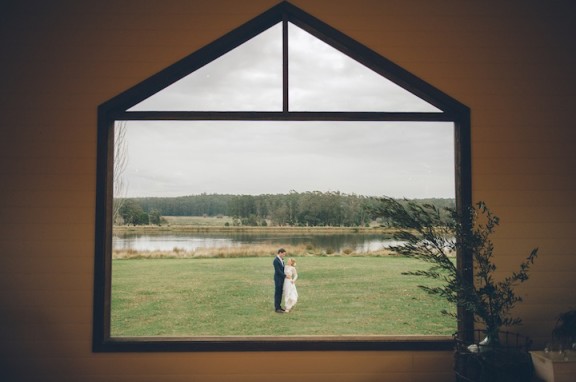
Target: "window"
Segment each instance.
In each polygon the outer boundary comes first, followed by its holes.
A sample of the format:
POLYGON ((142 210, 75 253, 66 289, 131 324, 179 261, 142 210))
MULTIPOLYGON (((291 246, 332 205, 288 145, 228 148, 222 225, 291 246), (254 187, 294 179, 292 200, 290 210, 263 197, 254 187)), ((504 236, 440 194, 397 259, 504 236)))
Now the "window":
MULTIPOLYGON (((427 142, 434 136, 442 136, 444 148, 449 141, 452 158, 443 161, 452 165, 452 170, 441 169, 433 174, 453 174, 439 186, 452 188, 458 210, 470 205, 470 129, 468 108, 379 55, 290 4, 283 2, 209 45, 100 106, 98 112, 98 176, 96 226, 94 320, 93 347, 95 351, 120 351, 175 350, 190 351, 227 350, 359 350, 382 349, 449 349, 452 345, 449 336, 369 336, 360 334, 351 336, 330 335, 303 337, 220 336, 216 338, 201 336, 169 336, 145 337, 113 336, 113 323, 111 319, 113 268, 112 256, 114 180, 114 137, 120 123, 127 132, 159 131, 158 139, 148 138, 141 143, 143 149, 152 142, 161 145, 159 137, 171 136, 172 143, 184 129, 212 139, 218 137, 222 141, 235 142, 237 131, 261 138, 264 146, 270 146, 285 130, 293 137, 312 132, 321 138, 333 137, 328 148, 341 149, 334 144, 351 143, 335 137, 340 133, 354 131, 357 136, 370 136, 378 146, 378 139, 392 131, 419 131, 418 143, 427 142)), ((470 328, 470 317, 462 316, 459 329, 470 328)), ((458 263, 461 267, 470 260, 459 254, 458 263)), ((380 162, 374 168, 373 178, 378 176, 378 168, 388 164, 380 162)), ((313 149, 304 149, 301 156, 315 154, 313 149)), ((263 162, 271 155, 264 149, 261 154, 263 162)), ((204 179, 205 191, 211 192, 209 183, 204 179)), ((351 183, 367 183, 359 177, 351 183)), ((291 170, 287 168, 282 174, 288 177, 291 170)), ((366 150, 366 140, 358 144, 366 150)), ((302 146, 306 141, 302 139, 295 143, 302 146)), ((162 182, 155 176, 154 186, 162 182)), ((150 188, 152 183, 144 184, 142 189, 150 188)), ((271 177, 271 183, 282 182, 271 177)), ((337 191, 354 192, 352 188, 337 191)), ((288 185, 297 182, 288 178, 288 185)), ((309 187, 315 187, 312 179, 309 187)), ((324 168, 331 169, 329 162, 324 168)))

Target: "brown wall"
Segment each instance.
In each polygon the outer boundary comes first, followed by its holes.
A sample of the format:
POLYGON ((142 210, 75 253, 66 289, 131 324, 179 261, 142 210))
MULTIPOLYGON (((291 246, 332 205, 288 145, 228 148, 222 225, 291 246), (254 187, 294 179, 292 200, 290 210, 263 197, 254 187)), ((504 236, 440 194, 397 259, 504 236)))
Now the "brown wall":
MULTIPOLYGON (((449 352, 342 352, 93 354, 91 350, 97 106, 278 3, 274 0, 85 0, 33 1, 1 1, 0 7, 0 374, 5 381, 263 381, 277 380, 324 381, 451 381, 451 356, 449 352)), ((576 102, 576 7, 572 1, 352 0, 292 0, 294 4, 374 50, 472 108, 473 199, 486 201, 503 220, 496 238, 497 261, 502 271, 512 271, 533 246, 541 249, 531 279, 521 288, 526 300, 516 311, 525 321, 519 331, 534 338, 538 348, 546 341, 557 314, 576 305, 573 283, 576 278, 576 254, 574 249, 576 180, 574 176, 576 132, 573 112, 576 102)))

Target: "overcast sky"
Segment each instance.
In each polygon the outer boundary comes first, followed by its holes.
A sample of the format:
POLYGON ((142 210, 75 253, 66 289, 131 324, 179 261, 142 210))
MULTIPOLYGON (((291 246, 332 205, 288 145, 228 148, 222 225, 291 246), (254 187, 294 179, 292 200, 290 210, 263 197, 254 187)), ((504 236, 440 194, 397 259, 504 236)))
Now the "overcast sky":
MULTIPOLYGON (((125 123, 128 165, 124 173, 126 188, 123 196, 178 196, 205 193, 259 194, 316 191, 338 191, 351 194, 416 198, 425 197, 454 197, 454 148, 452 123, 332 122, 279 122, 131 121, 125 123)), ((131 109, 142 110, 236 111, 280 111, 282 106, 281 32, 279 27, 274 27, 242 46, 195 72, 131 109)), ((290 31, 290 111, 438 111, 435 108, 292 25, 290 31)))

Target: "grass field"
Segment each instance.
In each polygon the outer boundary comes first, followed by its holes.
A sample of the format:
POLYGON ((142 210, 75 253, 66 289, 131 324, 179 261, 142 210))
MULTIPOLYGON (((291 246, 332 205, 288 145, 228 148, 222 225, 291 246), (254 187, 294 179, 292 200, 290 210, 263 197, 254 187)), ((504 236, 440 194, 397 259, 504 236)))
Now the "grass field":
POLYGON ((400 274, 405 270, 426 269, 427 265, 412 259, 392 256, 374 257, 307 257, 297 258, 300 277, 297 284, 300 297, 297 305, 291 313, 280 315, 273 311, 273 278, 272 256, 266 257, 231 258, 149 259, 114 260, 112 273, 111 336, 231 336, 364 335, 451 335, 456 329, 455 319, 441 315, 440 310, 450 308, 445 301, 428 295, 416 287, 420 283, 430 284, 429 280, 400 274))

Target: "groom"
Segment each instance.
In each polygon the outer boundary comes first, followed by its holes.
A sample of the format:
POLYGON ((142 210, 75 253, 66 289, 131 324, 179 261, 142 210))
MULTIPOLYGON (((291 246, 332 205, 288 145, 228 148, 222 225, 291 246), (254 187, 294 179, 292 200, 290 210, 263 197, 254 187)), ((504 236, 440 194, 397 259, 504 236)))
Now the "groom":
POLYGON ((276 313, 284 313, 285 311, 281 306, 283 287, 285 277, 284 270, 284 263, 283 259, 286 253, 286 251, 282 248, 280 248, 273 262, 274 270, 274 280, 275 288, 274 301, 275 309, 276 313))

